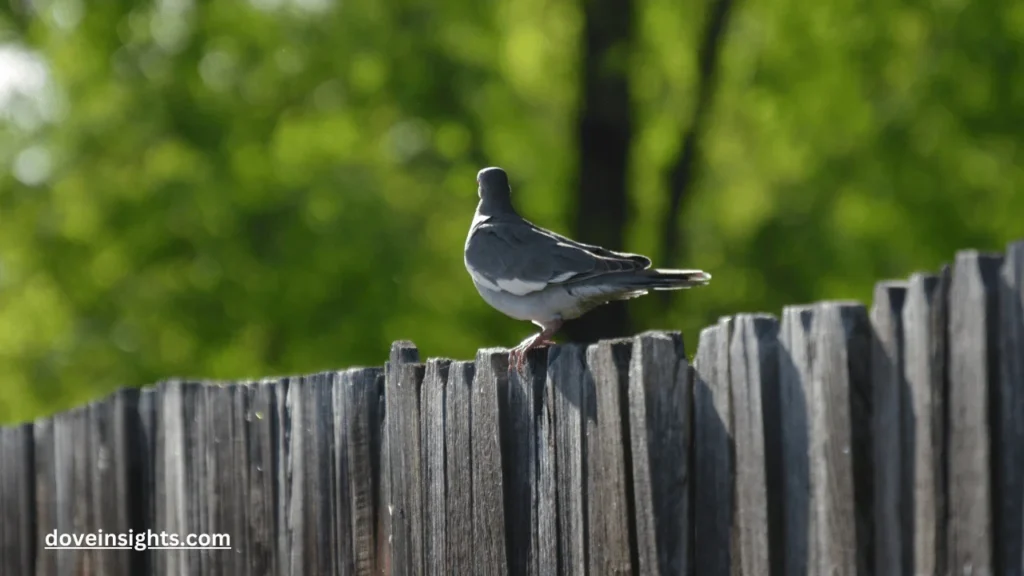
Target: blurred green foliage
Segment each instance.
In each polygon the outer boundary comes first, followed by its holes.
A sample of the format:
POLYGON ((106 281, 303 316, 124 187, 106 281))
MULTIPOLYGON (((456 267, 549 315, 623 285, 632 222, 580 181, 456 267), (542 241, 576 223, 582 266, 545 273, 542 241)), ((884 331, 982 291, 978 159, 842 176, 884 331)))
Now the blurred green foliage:
MULTIPOLYGON (((462 247, 476 200, 474 172, 487 164, 508 168, 520 211, 539 224, 570 233, 575 194, 581 5, 572 0, 335 2, 331 0, 112 1, 34 0, 4 5, 0 23, 0 192, 0 421, 28 418, 84 401, 119 386, 141 385, 172 376, 243 378, 381 363, 392 339, 413 339, 426 355, 470 358, 477 348, 516 343, 534 327, 502 317, 479 300, 462 266, 462 247)), ((963 246, 995 250, 1024 233, 1024 6, 1019 0, 903 0, 803 2, 796 0, 748 0, 737 4, 726 36, 696 181, 683 215, 684 263, 714 273, 711 287, 682 293, 665 312, 654 297, 632 303, 637 328, 684 329, 692 351, 698 329, 721 314, 763 310, 824 298, 869 298, 874 281, 936 267, 963 246)), ((630 160, 632 218, 624 248, 657 256, 667 197, 665 178, 691 117, 703 3, 643 0, 627 68, 637 129, 630 160)))

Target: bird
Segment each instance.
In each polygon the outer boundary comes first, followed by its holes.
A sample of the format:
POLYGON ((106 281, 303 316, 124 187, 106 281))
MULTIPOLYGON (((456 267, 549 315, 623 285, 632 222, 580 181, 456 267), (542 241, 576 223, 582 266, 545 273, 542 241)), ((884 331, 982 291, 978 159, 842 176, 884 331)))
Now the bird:
POLYGON ((651 290, 676 290, 705 285, 711 281, 711 275, 703 270, 654 269, 650 258, 642 255, 615 251, 599 246, 582 243, 536 225, 522 217, 513 206, 508 176, 501 167, 486 167, 477 173, 479 201, 465 242, 464 265, 478 293, 486 303, 506 316, 535 324, 542 330, 525 339, 509 352, 509 368, 522 372, 527 352, 534 348, 554 345, 553 336, 566 321, 578 318, 597 307, 612 301, 632 299, 646 294, 651 290))

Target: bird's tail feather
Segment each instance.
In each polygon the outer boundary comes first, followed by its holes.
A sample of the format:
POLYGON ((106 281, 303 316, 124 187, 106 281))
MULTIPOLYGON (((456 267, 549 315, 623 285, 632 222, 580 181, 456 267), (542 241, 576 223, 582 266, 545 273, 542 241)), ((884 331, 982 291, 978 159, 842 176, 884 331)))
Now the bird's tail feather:
POLYGON ((651 290, 677 290, 708 284, 712 275, 700 270, 645 269, 639 270, 618 272, 602 275, 598 281, 591 279, 567 287, 572 295, 578 299, 577 316, 595 307, 613 300, 626 300, 645 295, 651 290))
POLYGON ((669 290, 676 290, 705 285, 711 281, 711 274, 700 270, 658 269, 648 269, 634 272, 628 276, 624 276, 622 280, 627 287, 638 289, 669 290))
POLYGON ((711 278, 709 273, 699 270, 654 269, 632 271, 615 273, 603 275, 599 284, 592 284, 582 289, 577 287, 576 291, 582 295, 588 291, 593 292, 591 299, 596 302, 606 302, 610 300, 626 300, 638 297, 646 294, 650 291, 677 290, 708 284, 711 278))

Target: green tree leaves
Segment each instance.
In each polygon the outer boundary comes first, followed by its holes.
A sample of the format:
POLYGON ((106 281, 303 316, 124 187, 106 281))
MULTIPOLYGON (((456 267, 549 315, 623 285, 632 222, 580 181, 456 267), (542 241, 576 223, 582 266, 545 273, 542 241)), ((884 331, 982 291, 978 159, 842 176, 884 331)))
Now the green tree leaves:
MULTIPOLYGON (((0 102, 0 318, 0 421, 20 419, 75 404, 118 386, 141 385, 172 376, 243 378, 381 362, 390 340, 413 338, 429 356, 471 357, 478 347, 515 344, 534 328, 491 311, 476 295, 462 265, 462 246, 476 199, 473 175, 484 165, 508 168, 516 201, 528 218, 566 233, 575 219, 583 10, 577 2, 317 2, 284 0, 84 4, 76 0, 8 4, 0 14, 0 50, 33 50, 44 71, 31 95, 0 102)), ((995 249, 1024 234, 1019 215, 1024 213, 1024 75, 1020 2, 856 3, 736 2, 700 139, 697 178, 681 213, 680 266, 704 267, 715 276, 710 287, 680 294, 665 313, 654 297, 630 303, 639 328, 683 328, 689 337, 719 314, 763 310, 820 298, 868 297, 874 280, 936 266, 962 246, 995 249)), ((697 50, 706 18, 704 5, 648 0, 637 7, 635 51, 613 58, 627 72, 634 130, 628 157, 630 209, 625 248, 659 256, 669 177, 696 104, 697 50)))

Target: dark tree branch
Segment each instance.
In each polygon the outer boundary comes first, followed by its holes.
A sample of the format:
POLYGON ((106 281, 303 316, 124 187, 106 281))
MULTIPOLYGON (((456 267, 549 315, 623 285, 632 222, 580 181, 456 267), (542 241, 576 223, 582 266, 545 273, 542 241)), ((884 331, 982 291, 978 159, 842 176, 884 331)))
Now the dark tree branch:
MULTIPOLYGON (((574 234, 581 241, 598 244, 614 249, 622 249, 625 224, 628 219, 627 186, 627 164, 633 128, 628 88, 627 66, 633 43, 634 2, 619 0, 584 0, 583 62, 583 86, 578 124, 578 140, 580 153, 579 180, 574 234)), ((627 309, 621 301, 597 308, 583 317, 566 325, 565 331, 572 340, 585 342, 628 334, 630 324, 627 309)))
MULTIPOLYGON (((679 228, 682 204, 687 199, 696 179, 697 165, 700 149, 700 140, 703 135, 705 122, 717 87, 715 76, 724 37, 728 26, 733 4, 733 0, 714 0, 709 10, 703 36, 698 51, 698 62, 699 70, 697 90, 697 99, 689 127, 683 138, 679 154, 670 174, 669 184, 670 198, 664 229, 662 249, 662 264, 667 267, 681 267, 680 256, 679 228)), ((672 292, 664 291, 662 300, 665 305, 669 303, 672 292)))

